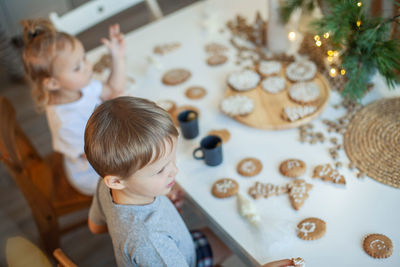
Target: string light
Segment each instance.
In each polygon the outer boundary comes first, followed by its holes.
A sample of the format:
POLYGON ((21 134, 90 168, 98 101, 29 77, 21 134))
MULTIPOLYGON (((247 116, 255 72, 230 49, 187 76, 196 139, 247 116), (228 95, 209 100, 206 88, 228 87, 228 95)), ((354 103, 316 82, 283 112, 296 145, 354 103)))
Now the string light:
POLYGON ((325 35, 323 35, 325 39, 328 39, 330 35, 327 31, 326 33, 323 34, 325 35))
POLYGON ((320 41, 320 36, 319 35, 315 35, 314 38, 315 41, 320 41))
POLYGON ((340 70, 341 75, 345 75, 346 73, 345 69, 341 69, 341 72, 340 70))
POLYGON ((360 27, 362 23, 359 19, 356 23, 357 26, 360 27))
POLYGON ((362 5, 362 2, 358 2, 357 5, 359 7, 363 6, 362 5))
POLYGON ((337 73, 336 69, 335 68, 331 68, 329 74, 331 77, 336 77, 337 73))
POLYGON ((334 54, 334 52, 332 50, 328 50, 327 52, 328 56, 332 57, 334 54))
POLYGON ((316 44, 319 48, 322 44, 322 42, 320 41, 316 41, 316 44))
POLYGON ((340 54, 339 53, 338 51, 333 51, 333 56, 336 57, 340 54))
POLYGON ((333 61, 333 57, 332 56, 328 56, 327 59, 330 63, 331 62, 333 61))
POLYGON ((294 41, 296 38, 296 33, 292 31, 290 33, 289 31, 288 38, 290 41, 294 41))

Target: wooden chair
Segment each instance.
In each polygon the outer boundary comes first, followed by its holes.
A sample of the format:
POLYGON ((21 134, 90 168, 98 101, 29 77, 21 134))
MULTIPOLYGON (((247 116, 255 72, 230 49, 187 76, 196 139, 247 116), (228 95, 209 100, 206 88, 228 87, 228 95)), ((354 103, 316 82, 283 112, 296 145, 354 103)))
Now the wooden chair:
POLYGON ((22 192, 28 203, 39 231, 40 237, 46 251, 50 256, 55 249, 60 247, 60 236, 76 227, 86 224, 87 218, 61 228, 58 221, 59 217, 90 207, 92 198, 81 194, 71 187, 66 177, 63 166, 62 154, 57 153, 53 153, 44 158, 40 156, 16 121, 15 110, 9 101, 0 95, 0 158, 22 192))
POLYGON ((54 258, 57 260, 58 264, 57 266, 60 267, 78 267, 63 251, 59 248, 57 248, 53 253, 54 258))
POLYGON ((145 2, 151 13, 154 19, 158 19, 163 16, 162 12, 156 0, 119 0, 115 1, 111 0, 92 0, 76 8, 61 16, 54 12, 50 13, 49 16, 50 20, 59 31, 63 31, 73 35, 75 35, 114 15, 134 5, 145 2))

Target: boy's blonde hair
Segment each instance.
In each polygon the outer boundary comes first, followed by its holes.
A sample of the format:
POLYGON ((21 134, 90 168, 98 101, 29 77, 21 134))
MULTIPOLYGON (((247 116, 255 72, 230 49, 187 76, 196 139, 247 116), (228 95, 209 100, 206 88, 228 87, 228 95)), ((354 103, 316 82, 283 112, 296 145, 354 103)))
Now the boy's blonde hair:
POLYGON ((23 40, 24 38, 25 47, 22 55, 26 74, 32 84, 32 93, 36 106, 39 111, 43 111, 49 100, 49 92, 43 85, 44 78, 49 78, 53 76, 53 63, 58 53, 64 49, 66 45, 71 45, 73 49, 75 38, 67 33, 57 32, 51 22, 45 19, 32 19, 30 20, 21 21, 21 23, 24 27, 23 40))
POLYGON ((132 97, 119 97, 108 101, 97 107, 89 119, 86 126, 85 133, 85 144, 84 149, 88 160, 99 175, 103 177, 107 175, 113 175, 123 178, 127 178, 143 167, 159 158, 165 152, 165 142, 173 143, 178 136, 178 132, 169 114, 154 103, 144 99, 132 97))

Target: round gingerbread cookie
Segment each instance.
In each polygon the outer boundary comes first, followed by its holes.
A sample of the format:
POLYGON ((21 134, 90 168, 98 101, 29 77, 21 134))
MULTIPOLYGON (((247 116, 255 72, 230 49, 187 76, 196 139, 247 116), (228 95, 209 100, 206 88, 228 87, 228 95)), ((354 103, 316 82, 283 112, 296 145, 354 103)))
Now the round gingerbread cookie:
POLYGON ((287 177, 296 178, 300 176, 304 173, 306 169, 306 165, 304 161, 297 159, 287 159, 280 164, 279 169, 280 173, 285 176, 287 177))
POLYGON ((370 235, 366 236, 363 242, 363 247, 366 253, 372 257, 375 258, 387 258, 392 255, 393 249, 393 245, 391 239, 386 236, 382 234, 368 234, 370 235))
POLYGON ((303 220, 298 223, 297 228, 297 235, 300 239, 307 240, 315 240, 320 238, 325 234, 326 230, 326 223, 322 220, 318 218, 312 217, 303 220))
POLYGON ((255 71, 247 69, 244 70, 238 71, 237 71, 230 73, 228 77, 228 83, 231 88, 238 91, 246 91, 254 89, 257 86, 261 79, 259 74, 255 71))
POLYGON ((254 109, 254 101, 250 98, 246 96, 242 95, 232 95, 223 99, 221 103, 221 110, 226 114, 230 116, 245 115, 250 114, 254 109))
POLYGON ((219 130, 212 130, 207 134, 210 135, 215 135, 221 138, 221 139, 223 143, 227 143, 229 140, 231 135, 229 131, 226 129, 221 129, 219 130))
POLYGON ((197 86, 190 86, 185 92, 185 94, 188 98, 193 99, 199 99, 203 98, 206 94, 207 92, 203 87, 197 86))
POLYGON ((286 81, 284 78, 277 76, 272 76, 267 78, 266 78, 262 81, 261 86, 265 91, 270 93, 275 94, 279 93, 285 89, 286 85, 286 81))
POLYGON ((290 64, 288 66, 286 69, 286 75, 288 79, 294 82, 301 82, 310 80, 314 78, 316 74, 317 70, 315 63, 311 61, 305 60, 303 61, 297 61, 290 64))
POLYGON ((205 50, 205 51, 209 53, 222 53, 228 50, 229 49, 225 46, 217 43, 210 43, 204 46, 205 50))
POLYGON ((207 64, 210 66, 215 66, 223 64, 228 60, 228 57, 224 55, 220 54, 216 54, 207 58, 207 64))
POLYGON ((305 105, 306 104, 312 104, 316 103, 320 96, 320 89, 318 85, 314 82, 300 82, 294 84, 289 88, 288 93, 291 100, 297 103, 305 105))
POLYGON ((261 75, 266 76, 274 74, 278 74, 280 71, 281 73, 282 65, 279 61, 261 61, 258 66, 258 70, 261 75))
POLYGON ((240 161, 237 166, 237 171, 240 175, 248 177, 251 177, 256 175, 260 173, 262 169, 262 165, 261 161, 256 158, 245 158, 240 161))
POLYGON ((237 194, 239 187, 238 183, 234 180, 229 178, 218 179, 213 185, 212 188, 212 193, 215 197, 220 198, 225 198, 233 196, 237 194))
POLYGON ((166 85, 177 85, 184 82, 191 77, 191 72, 185 69, 172 69, 165 73, 162 78, 162 82, 166 85))

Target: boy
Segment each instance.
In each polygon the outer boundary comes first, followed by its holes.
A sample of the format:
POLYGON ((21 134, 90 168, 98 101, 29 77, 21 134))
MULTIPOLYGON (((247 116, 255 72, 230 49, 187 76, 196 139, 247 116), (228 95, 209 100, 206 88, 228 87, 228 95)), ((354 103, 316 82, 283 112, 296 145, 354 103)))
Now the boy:
POLYGON ((120 97, 105 102, 96 108, 87 123, 85 133, 85 151, 87 158, 93 167, 103 179, 99 182, 89 214, 89 228, 94 233, 102 233, 108 230, 112 239, 115 256, 118 266, 211 266, 223 261, 230 253, 229 249, 208 230, 205 235, 200 232, 196 232, 191 235, 172 203, 165 196, 173 187, 178 170, 176 166, 176 146, 178 133, 169 114, 154 103, 143 99, 131 97, 120 97))

